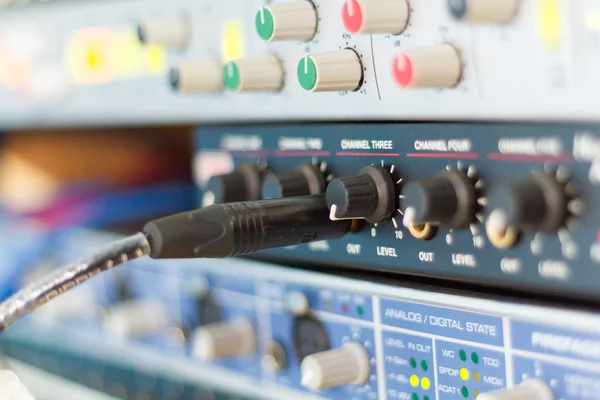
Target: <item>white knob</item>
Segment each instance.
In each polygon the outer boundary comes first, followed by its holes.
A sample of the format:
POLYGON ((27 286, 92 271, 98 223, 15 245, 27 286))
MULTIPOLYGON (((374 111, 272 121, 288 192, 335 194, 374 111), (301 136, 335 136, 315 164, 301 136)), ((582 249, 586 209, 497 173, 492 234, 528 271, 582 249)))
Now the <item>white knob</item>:
POLYGON ((521 384, 509 389, 502 389, 487 393, 481 393, 477 398, 477 400, 554 400, 555 398, 549 386, 543 381, 536 378, 524 380, 521 384))
POLYGON ((292 2, 272 4, 261 8, 258 12, 255 19, 255 27, 258 34, 263 40, 272 41, 292 40, 309 41, 313 38, 316 32, 318 20, 316 9, 311 1, 304 0, 292 2))
POLYGON ((502 23, 509 23, 515 16, 518 9, 519 0, 448 0, 448 6, 451 13, 456 19, 466 20, 473 22, 502 23))
POLYGON ((211 60, 185 62, 171 69, 169 76, 170 84, 173 89, 180 93, 213 93, 220 92, 223 87, 223 68, 220 62, 211 60))
POLYGON ((314 92, 331 91, 353 91, 358 89, 362 83, 363 77, 363 69, 361 60, 357 53, 350 49, 345 49, 336 51, 309 55, 300 60, 297 69, 297 75, 300 85, 306 90, 314 92))
POLYGON ((193 346, 193 354, 197 357, 206 360, 223 359, 238 356, 251 354, 255 352, 256 344, 256 334, 251 322, 245 319, 238 319, 232 321, 207 325, 207 326, 196 329, 192 336, 193 346))
POLYGON ((190 36, 190 27, 189 20, 184 16, 171 16, 167 17, 145 20, 139 25, 137 30, 139 39, 142 43, 159 45, 171 48, 180 48, 184 47, 188 44, 190 36))
POLYGON ((163 303, 155 299, 137 299, 120 303, 114 306, 108 311, 105 323, 106 329, 117 336, 126 337, 140 336, 159 333, 165 330, 169 327, 169 311, 163 303))
POLYGON ((456 49, 451 44, 442 44, 398 54, 395 58, 393 64, 393 75, 395 80, 398 85, 405 88, 418 87, 435 87, 439 88, 456 86, 461 78, 462 70, 461 59, 456 49))
POLYGON ((405 0, 346 0, 342 12, 342 20, 349 33, 364 33, 399 34, 404 31, 408 23, 410 12, 409 3, 405 0))
POLYGON ((310 307, 308 298, 305 294, 299 291, 291 291, 286 295, 285 302, 285 306, 289 313, 296 316, 304 315, 308 312, 310 307))
POLYGON ((309 389, 316 390, 340 386, 346 384, 361 385, 367 380, 370 373, 370 369, 369 356, 361 345, 357 343, 348 343, 337 349, 326 351, 310 355, 305 357, 301 364, 301 381, 302 385, 309 389))
POLYGON ((284 73, 282 65, 279 59, 272 55, 255 57, 242 59, 230 62, 224 67, 224 83, 226 88, 235 92, 266 91, 276 91, 280 90, 283 84, 284 73))

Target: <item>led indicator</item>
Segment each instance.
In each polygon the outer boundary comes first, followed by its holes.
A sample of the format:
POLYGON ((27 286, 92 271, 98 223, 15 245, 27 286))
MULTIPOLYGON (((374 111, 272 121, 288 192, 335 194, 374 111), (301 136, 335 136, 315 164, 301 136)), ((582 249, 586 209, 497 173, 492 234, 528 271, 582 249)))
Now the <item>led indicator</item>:
POLYGON ((464 350, 460 350, 459 355, 460 358, 463 362, 466 361, 467 357, 467 355, 465 351, 464 350))
POLYGON ((155 76, 163 75, 165 73, 167 66, 167 61, 166 51, 164 47, 156 45, 147 45, 145 48, 145 53, 144 58, 145 64, 145 68, 150 75, 155 76))
POLYGON ((478 371, 474 370, 471 375, 474 382, 479 382, 480 380, 480 375, 478 371))
POLYGON ((347 304, 342 304, 341 307, 341 309, 343 313, 347 313, 349 309, 347 304))
POLYGON ((416 362, 415 358, 410 358, 410 364, 413 369, 417 367, 417 360, 416 362))
POLYGON ((480 392, 480 391, 476 389, 476 390, 473 391, 473 396, 475 399, 479 396, 480 392))
POLYGON ((478 364, 479 360, 479 356, 478 353, 474 352, 471 355, 471 359, 473 363, 478 364))
POLYGON ((428 397, 427 395, 423 397, 423 400, 430 400, 429 395, 428 397))
POLYGON ((465 381, 468 380, 470 375, 468 370, 465 368, 461 368, 460 371, 460 375, 461 379, 465 381))
POLYGON ((306 90, 312 90, 316 86, 317 80, 317 71, 316 66, 314 62, 311 58, 307 56, 300 60, 297 69, 297 74, 298 80, 302 88, 306 90))
POLYGON ((467 387, 463 386, 461 389, 461 393, 464 398, 468 398, 469 395, 469 391, 467 387))
POLYGON ((560 44, 561 29, 560 12, 560 7, 559 0, 538 0, 537 9, 537 22, 539 34, 544 45, 546 47, 553 50, 559 48, 560 44))
POLYGON ((363 316, 364 312, 364 310, 363 306, 359 305, 356 307, 356 311, 359 316, 363 316))
POLYGON ((243 58, 244 49, 243 42, 242 24, 238 21, 228 21, 223 27, 221 44, 223 60, 226 63, 233 60, 243 58))
POLYGON ((102 27, 91 27, 82 30, 75 34, 69 45, 68 54, 68 59, 70 70, 76 82, 82 84, 101 84, 109 82, 114 78, 111 59, 111 45, 113 41, 112 33, 108 28, 102 27))
POLYGON ((417 393, 412 393, 411 399, 414 400, 419 400, 419 397, 417 393))
POLYGON ((427 364, 426 360, 422 360, 421 362, 421 366, 424 371, 427 371, 428 369, 428 362, 427 364))
POLYGON ((418 376, 416 375, 412 375, 410 378, 410 382, 411 386, 415 388, 419 386, 420 380, 418 376))
POLYGON ((430 380, 426 377, 423 377, 421 380, 421 386, 424 390, 428 390, 430 388, 431 384, 430 380))

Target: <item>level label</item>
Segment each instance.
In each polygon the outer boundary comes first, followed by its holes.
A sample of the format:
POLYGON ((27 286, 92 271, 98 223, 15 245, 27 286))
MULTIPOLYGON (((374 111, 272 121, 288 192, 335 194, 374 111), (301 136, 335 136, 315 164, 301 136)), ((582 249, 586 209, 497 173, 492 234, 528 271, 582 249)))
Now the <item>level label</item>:
POLYGON ((411 303, 388 299, 381 299, 381 320, 383 324, 425 333, 498 346, 503 346, 503 338, 502 319, 495 317, 445 308, 411 303))
POLYGON ((393 399, 410 399, 435 400, 435 386, 433 352, 433 343, 432 339, 391 332, 383 332, 383 340, 387 398, 393 399))
POLYGON ((518 321, 511 321, 511 328, 512 344, 513 348, 528 351, 584 360, 600 361, 600 333, 596 334, 587 334, 579 332, 575 332, 565 329, 549 327, 518 321))
POLYGON ((499 352, 443 341, 435 341, 437 365, 437 388, 439 395, 439 400, 462 398, 476 398, 479 394, 500 389, 506 387, 505 366, 503 354, 499 352))

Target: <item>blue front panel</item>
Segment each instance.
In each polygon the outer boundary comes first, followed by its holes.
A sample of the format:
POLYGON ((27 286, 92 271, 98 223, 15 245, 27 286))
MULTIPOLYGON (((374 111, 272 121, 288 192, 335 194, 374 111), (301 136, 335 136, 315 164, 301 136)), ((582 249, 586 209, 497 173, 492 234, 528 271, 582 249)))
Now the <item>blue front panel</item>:
POLYGON ((326 173, 332 177, 355 175, 365 166, 373 164, 395 169, 403 183, 432 177, 447 167, 472 167, 484 184, 483 196, 491 188, 509 181, 513 182, 524 178, 534 170, 542 170, 550 166, 561 166, 580 189, 580 198, 586 206, 584 214, 558 234, 525 233, 514 248, 497 250, 487 238, 484 222, 487 210, 483 207, 481 221, 475 221, 469 229, 449 230, 441 228, 432 240, 416 240, 402 224, 402 215, 396 213, 391 221, 368 226, 359 233, 326 242, 266 251, 263 255, 278 259, 349 267, 378 269, 482 282, 514 288, 536 289, 541 291, 599 298, 597 283, 600 279, 600 209, 594 206, 600 196, 600 175, 596 160, 600 141, 599 126, 578 125, 431 124, 368 124, 362 125, 305 125, 199 128, 195 172, 200 189, 212 172, 223 173, 233 166, 267 161, 268 170, 276 173, 287 172, 304 163, 326 163, 326 173))

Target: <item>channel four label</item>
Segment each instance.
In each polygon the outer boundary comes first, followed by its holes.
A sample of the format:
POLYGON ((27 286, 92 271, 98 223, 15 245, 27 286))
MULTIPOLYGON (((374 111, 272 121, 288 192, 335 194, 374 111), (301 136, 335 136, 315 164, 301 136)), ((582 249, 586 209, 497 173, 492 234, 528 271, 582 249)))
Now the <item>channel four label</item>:
POLYGON ((576 332, 571 330, 551 327, 519 321, 511 321, 511 325, 512 347, 516 349, 559 356, 584 360, 600 361, 600 334, 576 332))
POLYGON ((503 347, 503 331, 501 318, 440 307, 424 305, 388 299, 381 299, 380 307, 381 321, 385 325, 441 336, 503 347))
POLYGON ((386 387, 388 399, 408 399, 435 400, 435 370, 433 352, 433 343, 431 339, 392 332, 383 332, 383 338, 386 387))

